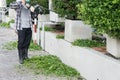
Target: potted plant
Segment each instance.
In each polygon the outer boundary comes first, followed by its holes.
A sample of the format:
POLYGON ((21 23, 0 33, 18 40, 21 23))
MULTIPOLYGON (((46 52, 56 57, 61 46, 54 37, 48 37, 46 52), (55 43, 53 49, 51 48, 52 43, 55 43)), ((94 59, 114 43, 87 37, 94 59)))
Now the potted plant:
POLYGON ((78 12, 77 6, 80 2, 81 4, 81 0, 73 0, 75 1, 71 0, 67 1, 69 0, 62 0, 58 1, 56 0, 52 0, 53 2, 53 9, 56 13, 60 14, 58 15, 66 18, 65 23, 65 40, 70 41, 68 42, 72 42, 77 39, 91 39, 91 33, 92 31, 90 27, 87 26, 89 25, 85 25, 78 17, 78 13, 77 10, 78 12))
POLYGON ((97 1, 92 1, 92 2, 88 0, 83 0, 81 7, 80 5, 81 10, 82 10, 80 14, 82 14, 81 18, 85 21, 93 26, 98 32, 103 33, 108 35, 107 38, 107 51, 111 54, 116 57, 120 57, 120 38, 119 34, 120 30, 120 21, 119 17, 120 17, 119 13, 120 7, 116 7, 119 6, 119 2, 118 0, 106 1, 108 0, 103 1, 95 0, 97 1))

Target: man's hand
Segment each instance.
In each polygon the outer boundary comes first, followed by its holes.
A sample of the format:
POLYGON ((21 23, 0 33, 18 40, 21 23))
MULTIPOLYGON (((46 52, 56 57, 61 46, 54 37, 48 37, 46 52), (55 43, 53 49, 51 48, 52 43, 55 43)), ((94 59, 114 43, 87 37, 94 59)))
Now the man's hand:
POLYGON ((25 0, 22 0, 22 2, 25 6, 25 0))
POLYGON ((29 8, 30 8, 30 4, 26 3, 26 7, 29 8))
POLYGON ((35 9, 32 5, 30 8, 31 12, 34 12, 35 9))

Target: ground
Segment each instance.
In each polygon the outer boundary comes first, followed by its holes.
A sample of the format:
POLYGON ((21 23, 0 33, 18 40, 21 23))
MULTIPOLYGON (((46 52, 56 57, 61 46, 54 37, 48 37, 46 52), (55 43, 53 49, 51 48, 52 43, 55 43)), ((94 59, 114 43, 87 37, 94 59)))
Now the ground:
MULTIPOLYGON (((13 31, 15 30, 4 28, 0 28, 0 80, 72 80, 67 78, 61 77, 51 76, 47 76, 40 74, 42 75, 37 75, 32 72, 29 70, 27 70, 20 65, 18 61, 18 57, 17 50, 7 50, 2 48, 2 45, 7 42, 12 41, 16 41, 17 39, 17 34, 13 31)), ((46 55, 49 54, 43 51, 29 51, 29 57, 35 55, 46 55)))

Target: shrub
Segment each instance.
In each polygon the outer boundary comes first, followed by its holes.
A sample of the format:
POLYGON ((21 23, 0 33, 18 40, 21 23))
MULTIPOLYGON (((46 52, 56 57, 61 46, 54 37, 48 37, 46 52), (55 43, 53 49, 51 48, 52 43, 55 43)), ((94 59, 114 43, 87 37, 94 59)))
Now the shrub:
POLYGON ((11 2, 15 1, 17 0, 6 0, 7 8, 11 2))
POLYGON ((85 47, 92 47, 90 48, 95 47, 104 47, 105 46, 105 42, 98 40, 100 41, 94 40, 83 40, 77 39, 79 40, 75 40, 72 44, 76 46, 85 47))
POLYGON ((31 0, 30 3, 31 5, 35 5, 38 4, 43 7, 43 9, 46 11, 43 13, 48 14, 49 12, 48 7, 49 9, 48 4, 49 3, 48 0, 31 0))
POLYGON ((63 34, 59 34, 55 37, 58 39, 64 39, 64 35, 63 34))
POLYGON ((64 17, 66 16, 67 19, 73 19, 73 20, 77 19, 77 9, 76 5, 82 1, 80 0, 58 0, 60 1, 56 0, 52 0, 53 2, 53 10, 61 16, 64 17))
POLYGON ((82 4, 79 4, 79 15, 82 15, 81 18, 88 23, 93 25, 93 27, 97 29, 97 31, 102 33, 106 33, 110 36, 114 38, 116 38, 120 39, 119 33, 120 31, 120 7, 117 6, 120 6, 120 0, 110 0, 112 1, 106 0, 100 0, 102 1, 96 0, 83 0, 82 4))

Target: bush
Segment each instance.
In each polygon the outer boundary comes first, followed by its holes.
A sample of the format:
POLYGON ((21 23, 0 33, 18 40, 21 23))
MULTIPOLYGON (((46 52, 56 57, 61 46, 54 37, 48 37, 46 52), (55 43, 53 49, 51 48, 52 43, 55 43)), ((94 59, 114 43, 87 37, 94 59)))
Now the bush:
POLYGON ((61 16, 64 17, 66 16, 67 19, 73 19, 73 20, 77 19, 77 9, 76 5, 82 1, 80 0, 58 0, 60 1, 56 0, 52 0, 53 2, 53 10, 61 16))
POLYGON ((15 1, 17 0, 6 0, 7 8, 11 2, 15 1))
POLYGON ((83 0, 82 5, 80 3, 79 8, 79 15, 82 15, 81 18, 88 23, 93 25, 93 27, 97 29, 97 31, 102 33, 106 33, 110 36, 114 38, 116 38, 120 39, 119 33, 120 31, 120 7, 117 6, 120 6, 120 0, 110 0, 112 1, 106 0, 100 0, 102 1, 96 0, 83 0))
POLYGON ((98 40, 99 41, 95 40, 83 40, 77 39, 79 40, 75 40, 72 44, 76 46, 85 47, 92 47, 90 48, 95 47, 105 47, 105 42, 98 40))
POLYGON ((43 9, 46 11, 43 13, 48 14, 49 12, 48 8, 49 10, 48 3, 49 3, 48 0, 31 0, 30 3, 31 5, 35 5, 38 4, 43 7, 43 9))
POLYGON ((55 37, 58 39, 64 39, 64 35, 63 34, 59 34, 55 37))

